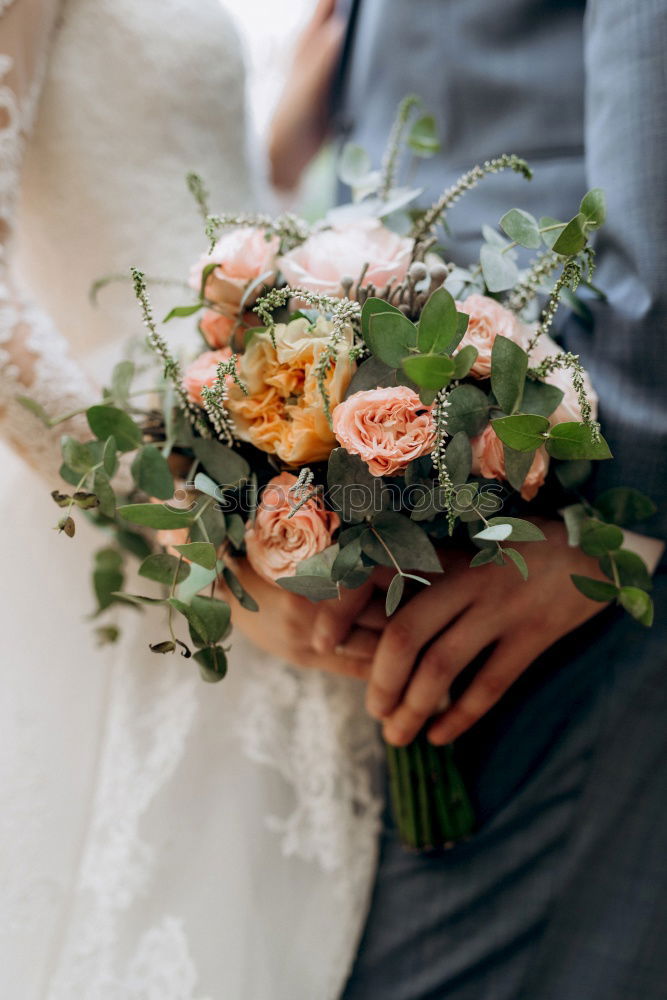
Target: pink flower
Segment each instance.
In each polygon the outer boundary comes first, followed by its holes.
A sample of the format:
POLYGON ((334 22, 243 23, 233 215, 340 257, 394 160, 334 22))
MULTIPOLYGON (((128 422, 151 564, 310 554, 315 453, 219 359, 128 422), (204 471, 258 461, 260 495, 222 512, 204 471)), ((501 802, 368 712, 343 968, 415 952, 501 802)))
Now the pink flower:
POLYGON ((359 455, 367 464, 371 473, 376 476, 400 474, 411 461, 429 452, 433 446, 434 432, 431 407, 424 405, 413 390, 405 385, 357 392, 339 404, 333 411, 333 430, 338 441, 350 453, 359 455))
MULTIPOLYGON (((274 284, 276 276, 276 258, 280 242, 278 237, 265 238, 265 230, 249 227, 241 227, 225 233, 217 242, 211 254, 202 256, 191 272, 190 285, 199 292, 203 271, 211 262, 217 265, 206 281, 205 294, 209 300, 234 311, 238 311, 247 288, 262 275, 266 275, 262 284, 269 287, 274 284)), ((258 296, 260 292, 259 288, 248 295, 246 304, 250 305, 258 296)))
MULTIPOLYGON (((490 423, 481 434, 471 440, 472 450, 472 472, 485 478, 502 480, 506 479, 506 474, 503 444, 497 436, 490 423)), ((533 500, 539 489, 544 483, 549 465, 549 457, 544 448, 539 448, 536 452, 532 463, 520 491, 521 497, 527 501, 533 500)))
POLYGON ((399 283, 405 277, 412 257, 413 241, 392 232, 375 219, 366 219, 345 225, 340 224, 313 234, 302 244, 280 258, 278 263, 289 285, 332 295, 342 296, 341 280, 346 276, 356 281, 360 278, 364 263, 369 265, 364 278, 364 284, 372 283, 380 291, 392 278, 399 283))
POLYGON ((457 302, 457 310, 469 314, 468 328, 457 350, 469 345, 476 347, 478 351, 478 356, 470 372, 472 376, 480 379, 489 377, 491 372, 491 353, 496 336, 501 335, 525 348, 530 336, 530 330, 521 323, 514 313, 491 298, 478 294, 472 294, 464 302, 457 302))
POLYGON ((253 523, 247 522, 245 537, 247 556, 252 568, 261 576, 270 581, 295 574, 297 565, 327 548, 332 544, 332 536, 340 524, 338 515, 325 509, 323 501, 318 497, 308 501, 290 518, 290 514, 298 503, 298 497, 289 492, 297 481, 296 477, 284 471, 280 476, 274 477, 265 489, 253 523))
POLYGON ((199 326, 202 335, 211 349, 216 350, 228 346, 232 338, 237 322, 237 318, 208 309, 203 311, 199 326))
MULTIPOLYGON (((564 393, 563 400, 549 418, 552 425, 557 423, 571 421, 581 422, 582 418, 578 397, 572 383, 571 371, 567 369, 557 369, 547 375, 544 381, 561 389, 564 393)), ((542 334, 530 355, 530 367, 536 367, 545 357, 563 354, 562 350, 551 338, 548 334, 542 334)), ((598 397, 586 372, 583 379, 587 397, 591 405, 593 419, 597 417, 598 403, 598 397)))
POLYGON ((229 360, 232 354, 231 348, 227 347, 220 350, 204 352, 191 363, 184 372, 183 385, 191 401, 199 406, 203 406, 203 401, 201 393, 203 387, 211 387, 216 379, 218 365, 222 362, 229 360))

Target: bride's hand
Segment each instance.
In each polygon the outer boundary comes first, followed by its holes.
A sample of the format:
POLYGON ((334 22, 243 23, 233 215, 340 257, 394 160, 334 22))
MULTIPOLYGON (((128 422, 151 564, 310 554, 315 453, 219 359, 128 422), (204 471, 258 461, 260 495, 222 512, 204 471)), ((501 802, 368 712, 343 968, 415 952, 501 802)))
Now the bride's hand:
POLYGON ((296 186, 303 170, 319 149, 326 136, 329 125, 329 102, 332 82, 339 56, 346 23, 335 13, 335 0, 319 0, 315 12, 298 41, 291 62, 291 69, 271 124, 269 139, 269 155, 272 183, 279 189, 288 191, 296 186))
POLYGON ((302 668, 314 668, 363 679, 368 678, 372 658, 378 643, 379 634, 371 629, 353 626, 346 640, 345 650, 338 653, 332 648, 325 652, 317 641, 317 622, 322 621, 329 634, 336 634, 337 622, 343 623, 340 629, 343 636, 347 633, 350 622, 354 622, 369 601, 373 590, 371 583, 355 590, 342 590, 340 599, 313 604, 308 599, 291 593, 265 580, 254 572, 244 558, 231 561, 228 557, 227 562, 245 589, 256 600, 260 610, 256 612, 245 610, 223 584, 219 584, 220 595, 231 604, 233 626, 239 629, 255 644, 273 656, 302 668))
MULTIPOLYGON (((571 572, 604 579, 595 560, 569 545, 562 522, 544 521, 539 523, 548 540, 516 546, 529 564, 529 580, 525 583, 513 567, 490 564, 470 570, 470 553, 447 553, 443 574, 400 609, 386 627, 373 662, 367 697, 367 708, 372 716, 382 720, 385 738, 396 746, 410 743, 429 719, 428 736, 434 744, 450 743, 488 712, 522 673, 547 647, 607 607, 583 596, 570 582, 571 572), (485 664, 459 699, 444 711, 453 679, 486 648, 493 647, 485 664)), ((371 606, 360 620, 370 626, 378 616, 371 606)))

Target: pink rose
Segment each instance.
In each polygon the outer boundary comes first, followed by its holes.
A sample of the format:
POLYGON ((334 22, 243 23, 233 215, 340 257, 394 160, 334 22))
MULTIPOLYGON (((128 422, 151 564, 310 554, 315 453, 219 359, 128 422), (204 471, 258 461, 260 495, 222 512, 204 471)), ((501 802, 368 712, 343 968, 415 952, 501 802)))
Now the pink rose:
POLYGON ((283 472, 280 476, 274 477, 265 488, 253 523, 247 522, 245 537, 247 556, 252 568, 261 576, 270 581, 295 574, 297 565, 327 548, 332 544, 332 536, 341 523, 338 515, 325 509, 322 499, 318 496, 304 504, 290 519, 289 515, 300 501, 290 490, 298 480, 291 473, 283 472))
POLYGON ((342 292, 341 281, 345 276, 358 281, 365 263, 369 265, 364 278, 364 284, 372 283, 379 291, 392 279, 399 283, 405 277, 412 257, 413 241, 392 232, 375 219, 365 219, 344 225, 340 224, 313 234, 302 244, 281 257, 278 262, 284 276, 290 285, 317 292, 340 296, 342 292))
MULTIPOLYGON (((472 472, 485 478, 502 480, 506 479, 506 474, 503 444, 497 436, 490 423, 481 434, 471 440, 472 450, 472 472)), ((527 501, 533 500, 539 489, 544 483, 549 465, 549 457, 544 448, 539 448, 536 452, 533 460, 520 491, 521 497, 527 501)))
POLYGON ((478 351, 478 356, 470 371, 471 376, 481 379, 490 377, 491 369, 491 353, 496 336, 500 335, 506 337, 525 349, 531 331, 521 323, 514 313, 491 298, 478 294, 472 294, 465 301, 456 303, 458 310, 469 315, 468 328, 457 350, 469 345, 476 347, 478 351))
POLYGON ((230 344, 237 322, 237 318, 208 309, 203 311, 199 325, 200 330, 209 347, 214 350, 224 348, 230 344))
POLYGON ((433 446, 434 434, 432 407, 424 405, 413 390, 405 385, 357 392, 339 404, 333 411, 333 430, 338 441, 350 453, 359 455, 367 464, 371 473, 376 476, 400 474, 411 461, 429 452, 433 446))
MULTIPOLYGON (((265 230, 248 227, 241 227, 225 233, 217 242, 211 254, 202 256, 191 272, 190 285, 199 292, 204 268, 213 262, 217 265, 206 280, 205 295, 208 300, 237 311, 249 285, 265 274, 262 284, 269 287, 274 284, 276 276, 276 259, 280 241, 278 237, 265 238, 265 230)), ((248 306, 256 299, 260 292, 259 287, 246 298, 248 306)))
POLYGON ((216 379, 218 365, 222 362, 227 361, 232 355, 231 349, 227 347, 220 350, 204 352, 192 362, 188 366, 184 372, 183 385, 191 402, 203 407, 203 401, 201 393, 203 387, 211 387, 216 379))
MULTIPOLYGON (((572 384, 571 371, 567 369, 556 369, 543 379, 548 383, 556 386, 564 392, 563 400, 549 418, 552 425, 560 422, 575 421, 580 422, 582 418, 581 411, 577 394, 572 384)), ((539 337, 536 345, 530 355, 530 366, 536 368, 545 357, 563 354, 562 350, 551 338, 548 334, 544 334, 539 337)), ((587 374, 584 374, 584 383, 586 394, 591 405, 593 419, 597 418, 598 402, 598 397, 587 374)))

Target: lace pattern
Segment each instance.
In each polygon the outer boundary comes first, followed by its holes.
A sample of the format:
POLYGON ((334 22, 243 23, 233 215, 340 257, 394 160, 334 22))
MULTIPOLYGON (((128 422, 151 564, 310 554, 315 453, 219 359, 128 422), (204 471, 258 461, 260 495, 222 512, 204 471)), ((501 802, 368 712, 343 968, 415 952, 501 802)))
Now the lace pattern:
POLYGON ((336 877, 334 892, 338 907, 337 924, 342 930, 336 947, 332 947, 327 970, 323 970, 323 1000, 336 1000, 350 970, 363 927, 377 861, 377 847, 383 803, 379 765, 382 753, 376 726, 363 709, 361 685, 346 678, 269 663, 255 663, 247 680, 241 704, 239 734, 246 754, 257 763, 272 768, 292 787, 295 806, 287 816, 267 816, 267 824, 282 840, 282 853, 315 863, 336 877))

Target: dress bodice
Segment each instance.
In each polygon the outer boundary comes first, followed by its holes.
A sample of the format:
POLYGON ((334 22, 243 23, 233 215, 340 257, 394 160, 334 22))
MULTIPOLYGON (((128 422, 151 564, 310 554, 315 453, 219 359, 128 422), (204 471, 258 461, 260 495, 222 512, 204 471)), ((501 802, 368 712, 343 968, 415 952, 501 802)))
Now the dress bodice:
MULTIPOLYGON (((182 280, 204 245, 202 224, 184 178, 190 169, 199 173, 210 188, 214 209, 246 210, 254 205, 253 181, 248 171, 242 58, 238 37, 219 0, 141 0, 63 0, 53 29, 37 116, 25 151, 18 225, 20 272, 27 276, 31 291, 68 339, 77 355, 141 330, 129 285, 111 285, 103 292, 98 309, 87 300, 91 284, 107 274, 126 274, 133 263, 155 277, 182 280)), ((173 302, 182 292, 173 288, 161 291, 163 300, 173 302)))

